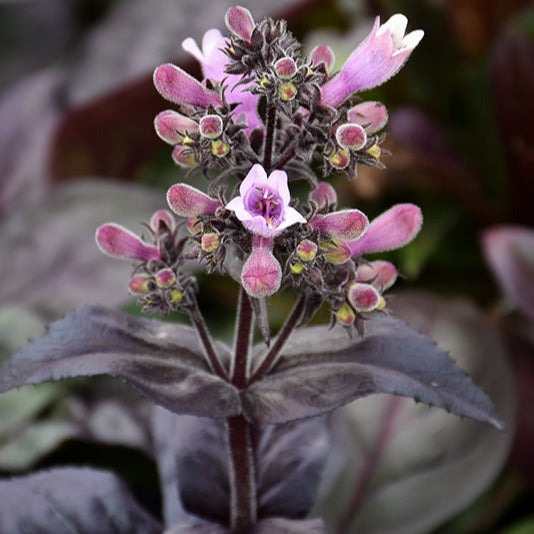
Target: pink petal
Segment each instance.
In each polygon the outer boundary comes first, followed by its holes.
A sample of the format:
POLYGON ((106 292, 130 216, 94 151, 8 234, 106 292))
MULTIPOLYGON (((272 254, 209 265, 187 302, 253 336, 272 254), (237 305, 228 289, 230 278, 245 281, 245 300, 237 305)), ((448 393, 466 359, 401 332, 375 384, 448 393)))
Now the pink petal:
POLYGON ((289 205, 290 199, 290 193, 288 185, 288 180, 286 172, 281 170, 275 170, 269 175, 268 179, 268 183, 270 187, 278 192, 285 206, 289 205))
POLYGON ((194 78, 178 67, 172 64, 165 64, 156 68, 154 74, 154 83, 157 89, 163 97, 177 104, 183 104, 197 106, 205 108, 209 105, 217 106, 221 104, 221 99, 217 94, 207 90, 194 78))
POLYGON ((225 15, 225 21, 226 25, 230 31, 247 42, 251 44, 251 36, 255 26, 254 20, 249 10, 242 7, 237 6, 229 9, 225 15))
POLYGON ((214 214, 217 209, 223 205, 217 200, 213 199, 199 190, 186 184, 176 184, 167 191, 167 201, 172 210, 180 216, 189 217, 203 215, 214 214))
POLYGON ((156 132, 160 138, 171 145, 175 145, 181 142, 188 131, 189 132, 198 131, 199 128, 197 123, 193 120, 172 110, 167 110, 160 113, 155 117, 154 124, 156 132))
POLYGON ((271 295, 278 291, 281 282, 282 272, 281 267, 277 259, 276 259, 269 248, 255 248, 245 263, 243 267, 241 278, 242 278, 242 284, 248 294, 254 297, 266 297, 271 295))
POLYGON ((335 212, 325 215, 316 215, 313 219, 309 221, 309 225, 332 237, 345 241, 355 239, 361 235, 365 231, 369 224, 367 217, 360 210, 344 210, 335 212))
POLYGON ((241 196, 244 196, 251 187, 267 185, 267 175, 261 164, 255 164, 251 169, 241 184, 239 191, 241 196))
POLYGON ((386 108, 382 103, 370 101, 361 103, 351 108, 347 113, 347 118, 350 122, 360 124, 369 135, 375 133, 383 128, 387 124, 388 118, 388 113, 386 108))
POLYGON ((527 315, 534 320, 534 230, 525 227, 515 226, 498 226, 488 230, 483 234, 482 241, 487 262, 507 296, 527 315))
POLYGON ((371 262, 370 264, 363 264, 358 267, 355 274, 355 281, 373 285, 379 292, 383 292, 393 285, 395 283, 397 276, 397 270, 394 265, 389 262, 381 260, 371 262))
POLYGON ((371 222, 368 227, 366 232, 359 239, 347 242, 349 248, 352 256, 359 255, 370 252, 375 252, 395 249, 403 246, 409 242, 416 236, 420 229, 422 224, 422 214, 420 208, 412 204, 398 204, 385 212, 371 222))
POLYGON ((101 225, 97 230, 95 237, 98 246, 102 252, 114 257, 147 261, 154 259, 160 259, 159 251, 157 247, 148 245, 141 240, 138 236, 120 225, 113 223, 101 225))
POLYGON ((402 35, 404 31, 402 27, 405 17, 401 15, 395 15, 383 25, 379 27, 379 18, 377 17, 373 28, 370 34, 355 50, 347 60, 338 75, 324 85, 321 89, 321 104, 337 107, 349 96, 354 93, 381 85, 399 71, 424 35, 423 30, 417 30, 406 36, 402 35))

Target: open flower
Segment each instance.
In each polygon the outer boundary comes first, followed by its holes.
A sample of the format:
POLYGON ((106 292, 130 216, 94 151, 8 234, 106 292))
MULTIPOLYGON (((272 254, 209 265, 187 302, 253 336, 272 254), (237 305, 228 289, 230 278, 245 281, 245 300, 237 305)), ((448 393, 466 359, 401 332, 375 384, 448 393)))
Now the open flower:
POLYGON ((228 44, 228 39, 224 37, 218 29, 210 29, 204 35, 202 41, 202 51, 191 37, 182 42, 183 49, 193 55, 200 62, 204 77, 214 82, 227 84, 225 95, 228 104, 237 104, 233 114, 237 121, 242 116, 247 126, 245 132, 248 136, 254 129, 264 126, 257 112, 257 107, 259 96, 251 93, 248 89, 251 84, 244 84, 236 85, 243 78, 239 75, 225 73, 226 66, 229 61, 228 56, 222 51, 228 44))
POLYGON ((421 40, 424 34, 423 30, 416 30, 406 35, 407 19, 404 15, 395 14, 385 23, 380 26, 380 17, 376 18, 374 26, 370 34, 351 54, 338 74, 321 88, 321 103, 335 108, 343 102, 347 97, 356 92, 372 88, 380 85, 396 74, 402 67, 411 53, 421 40))
POLYGON ((289 206, 290 196, 287 179, 287 175, 284 171, 274 170, 268 178, 262 165, 255 164, 241 184, 239 191, 241 195, 234 198, 227 204, 226 208, 234 212, 238 219, 254 234, 269 238, 273 238, 279 234, 286 228, 297 223, 306 223, 306 219, 295 209, 289 206))

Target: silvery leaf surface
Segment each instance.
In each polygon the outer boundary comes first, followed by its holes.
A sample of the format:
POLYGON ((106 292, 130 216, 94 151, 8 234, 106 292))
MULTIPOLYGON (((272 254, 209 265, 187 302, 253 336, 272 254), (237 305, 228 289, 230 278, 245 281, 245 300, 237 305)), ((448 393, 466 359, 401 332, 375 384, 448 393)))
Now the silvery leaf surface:
MULTIPOLYGON (((377 312, 364 322, 365 335, 351 339, 341 327, 330 328, 323 326, 300 329, 293 334, 283 351, 283 355, 270 373, 248 387, 242 395, 245 414, 250 418, 265 423, 280 423, 325 413, 359 398, 378 393, 390 393, 413 398, 424 403, 437 406, 453 413, 486 422, 502 429, 504 424, 487 395, 474 384, 466 374, 443 349, 438 348, 430 338, 412 329, 401 320, 377 312)), ((265 350, 260 346, 257 352, 265 350)))
MULTIPOLYGON (((226 417, 238 414, 241 408, 237 391, 233 386, 209 372, 194 330, 190 327, 142 318, 137 318, 124 313, 100 307, 86 307, 70 314, 52 324, 45 334, 36 338, 8 359, 0 369, 0 391, 6 391, 25 384, 35 384, 72 377, 108 374, 122 379, 156 403, 176 412, 212 417, 226 417)), ((223 354, 225 349, 220 344, 217 349, 223 354)))

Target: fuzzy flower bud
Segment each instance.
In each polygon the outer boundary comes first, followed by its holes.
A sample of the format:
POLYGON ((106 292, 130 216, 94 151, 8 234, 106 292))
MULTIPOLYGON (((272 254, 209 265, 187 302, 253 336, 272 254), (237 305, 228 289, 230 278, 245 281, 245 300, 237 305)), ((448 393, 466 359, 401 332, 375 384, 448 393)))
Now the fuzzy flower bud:
POLYGON ((311 65, 312 68, 316 68, 321 64, 323 64, 325 68, 327 75, 331 71, 335 61, 335 55, 332 49, 328 46, 325 45, 315 46, 310 55, 311 65))
POLYGON ((295 61, 290 57, 284 57, 276 61, 274 65, 274 69, 278 77, 282 79, 290 79, 296 74, 297 68, 295 61))
POLYGON ((149 291, 149 283, 151 278, 148 274, 144 273, 134 274, 131 278, 129 284, 129 289, 130 293, 136 296, 141 296, 147 294, 149 291))
POLYGON ((214 139, 218 137, 222 134, 223 128, 223 122, 221 118, 217 115, 206 115, 200 120, 199 124, 200 134, 204 137, 210 139, 214 139))
POLYGON ((311 241, 306 239, 306 240, 301 241, 297 247, 296 251, 299 258, 303 261, 308 262, 314 260, 316 256, 318 248, 316 244, 311 241))
POLYGON ((175 163, 180 166, 186 168, 191 168, 197 166, 198 164, 195 159, 194 155, 191 150, 185 146, 179 145, 174 148, 172 154, 172 158, 175 163))
POLYGON ((188 217, 196 217, 200 215, 212 215, 222 205, 219 201, 212 198, 195 188, 186 184, 176 184, 167 191, 167 200, 169 205, 174 212, 181 216, 188 217))
POLYGON ((360 312, 369 312, 375 310, 380 303, 380 299, 381 297, 377 290, 372 285, 363 283, 353 283, 349 288, 347 292, 347 298, 354 309, 360 312))
POLYGON ((154 120, 154 124, 157 135, 164 141, 172 145, 175 145, 181 143, 188 132, 194 132, 198 131, 198 124, 193 120, 172 110, 167 110, 158 114, 154 120))
POLYGON ((155 280, 158 287, 163 288, 170 288, 174 284, 176 280, 176 276, 174 272, 169 268, 164 268, 157 272, 155 276, 155 280))
POLYGON ((329 163, 335 168, 341 170, 345 168, 349 165, 350 161, 350 154, 348 150, 343 148, 333 152, 328 158, 329 163))
POLYGON ((209 232, 202 235, 201 242, 201 248, 206 252, 214 252, 219 246, 220 242, 218 234, 213 232, 209 232))
POLYGON ((311 201, 315 202, 319 210, 325 209, 330 206, 334 206, 337 202, 337 195, 335 190, 329 183, 325 182, 319 182, 315 188, 311 192, 309 197, 311 201))
POLYGON ((279 289, 281 282, 282 272, 280 264, 271 251, 272 244, 272 240, 266 239, 256 236, 253 243, 253 250, 243 266, 241 277, 243 286, 249 295, 257 298, 270 296, 275 293, 279 289))
POLYGON ((279 85, 278 89, 280 98, 285 101, 291 101, 296 97, 297 93, 297 89, 295 85, 291 82, 287 82, 279 85))
POLYGON ((220 139, 217 139, 212 141, 211 146, 211 151, 213 155, 220 158, 226 156, 230 150, 230 147, 227 142, 224 141, 220 139))
POLYGON ((250 44, 252 33, 255 27, 255 22, 249 10, 239 6, 229 8, 225 15, 225 22, 228 29, 236 36, 244 40, 250 44))
POLYGON ((359 124, 351 123, 340 125, 335 134, 338 145, 344 149, 357 151, 365 145, 367 138, 365 131, 359 124))
POLYGON ((111 256, 126 259, 135 259, 144 261, 148 261, 154 259, 160 259, 160 254, 158 248, 154 246, 148 245, 139 237, 125 228, 115 223, 109 223, 101 226, 97 229, 95 238, 98 246, 102 252, 111 256))
POLYGON ((345 241, 355 239, 364 233, 369 223, 365 214, 358 210, 354 209, 350 210, 343 210, 323 215, 317 215, 308 222, 310 226, 317 229, 333 238, 345 241))
POLYGON ((335 314, 335 318, 341 325, 346 326, 351 326, 354 322, 356 316, 354 312, 348 304, 344 303, 340 308, 335 314))
POLYGON ((383 128, 388 123, 388 113, 386 108, 382 103, 370 101, 368 102, 363 102, 351 108, 347 113, 347 119, 352 123, 360 124, 369 135, 375 133, 383 128))

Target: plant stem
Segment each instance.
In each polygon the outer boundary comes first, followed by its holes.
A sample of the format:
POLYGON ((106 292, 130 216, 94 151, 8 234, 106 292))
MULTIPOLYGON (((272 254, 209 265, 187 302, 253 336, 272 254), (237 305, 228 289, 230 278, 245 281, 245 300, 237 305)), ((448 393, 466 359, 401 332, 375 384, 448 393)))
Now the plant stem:
POLYGON ((257 519, 256 490, 254 460, 249 424, 243 415, 227 418, 227 432, 229 455, 229 465, 231 528, 232 534, 249 534, 257 519))
POLYGON ((267 107, 266 132, 265 142, 264 149, 263 166, 267 174, 269 174, 271 170, 272 160, 272 155, 274 140, 274 135, 276 119, 276 108, 272 102, 268 102, 267 107))
POLYGON ((287 147, 281 155, 279 159, 275 164, 276 169, 281 169, 292 159, 296 152, 297 145, 297 141, 293 141, 292 143, 287 146, 287 147))
POLYGON ((205 358, 211 370, 224 380, 228 380, 228 374, 218 356, 215 350, 214 345, 204 320, 202 315, 195 300, 189 315, 195 329, 204 349, 205 358))
POLYGON ((305 300, 305 296, 302 294, 280 331, 275 342, 264 358, 260 365, 254 372, 249 381, 251 383, 259 379, 274 366, 284 345, 295 328, 301 316, 304 309, 305 300))
POLYGON ((245 290, 241 287, 239 297, 236 325, 234 356, 231 371, 231 383, 238 388, 246 387, 249 368, 249 353, 253 322, 253 309, 248 295, 245 290))

